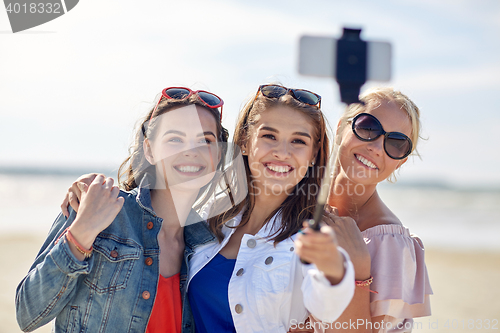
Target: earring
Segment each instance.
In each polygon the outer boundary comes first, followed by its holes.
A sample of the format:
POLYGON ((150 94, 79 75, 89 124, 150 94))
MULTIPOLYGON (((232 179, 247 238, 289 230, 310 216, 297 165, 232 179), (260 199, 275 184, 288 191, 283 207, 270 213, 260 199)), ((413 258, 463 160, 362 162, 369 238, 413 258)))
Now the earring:
POLYGON ((245 154, 247 152, 244 150, 242 150, 242 153, 245 154))
POLYGON ((312 161, 311 164, 311 166, 314 166, 315 165, 315 161, 312 161))

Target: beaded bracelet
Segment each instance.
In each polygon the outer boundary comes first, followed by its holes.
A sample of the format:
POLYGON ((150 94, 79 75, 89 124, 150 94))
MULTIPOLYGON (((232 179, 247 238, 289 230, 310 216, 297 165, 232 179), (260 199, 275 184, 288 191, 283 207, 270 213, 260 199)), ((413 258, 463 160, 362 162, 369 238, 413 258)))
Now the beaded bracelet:
POLYGON ((355 281, 355 285, 364 289, 366 289, 371 292, 374 293, 378 294, 378 292, 370 290, 371 289, 365 288, 368 287, 371 283, 372 285, 373 280, 373 276, 369 276, 371 277, 366 280, 362 281, 355 281))
POLYGON ((68 226, 67 230, 66 228, 55 242, 56 245, 62 236, 66 236, 66 240, 72 243, 73 243, 78 251, 83 254, 85 258, 89 258, 91 256, 93 249, 93 245, 89 250, 85 250, 83 246, 77 241, 71 233, 68 226))
POLYGON ((67 230, 66 237, 67 240, 74 244, 77 250, 84 255, 85 258, 89 258, 91 255, 93 250, 93 246, 91 246, 89 250, 85 250, 85 249, 73 236, 68 228, 67 230))

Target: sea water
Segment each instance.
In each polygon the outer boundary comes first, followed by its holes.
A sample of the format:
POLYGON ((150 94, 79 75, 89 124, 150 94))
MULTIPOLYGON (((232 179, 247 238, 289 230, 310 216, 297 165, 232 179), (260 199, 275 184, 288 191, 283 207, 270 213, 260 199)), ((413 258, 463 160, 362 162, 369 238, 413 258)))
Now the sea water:
MULTIPOLYGON (((420 236, 426 247, 436 247, 448 249, 500 251, 500 190, 460 190, 429 186, 410 186, 397 184, 381 184, 378 192, 386 204, 412 232, 420 236)), ((32 233, 44 238, 60 211, 60 206, 67 190, 79 174, 66 174, 62 175, 23 173, 0 173, 0 234, 32 233)), ((117 177, 114 173, 108 176, 117 177)))

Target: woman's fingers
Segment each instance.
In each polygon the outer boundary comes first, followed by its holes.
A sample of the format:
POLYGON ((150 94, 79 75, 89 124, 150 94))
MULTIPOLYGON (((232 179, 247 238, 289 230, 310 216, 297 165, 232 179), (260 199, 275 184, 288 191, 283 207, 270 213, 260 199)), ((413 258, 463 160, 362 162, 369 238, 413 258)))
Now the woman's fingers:
POLYGON ((91 183, 91 185, 89 186, 96 185, 103 185, 105 183, 106 177, 104 175, 100 174, 98 174, 91 183))
POLYGON ((336 235, 332 227, 323 225, 318 233, 309 228, 305 229, 302 234, 298 236, 295 243, 296 247, 296 251, 300 258, 308 262, 315 264, 317 268, 325 274, 333 285, 334 284, 338 283, 341 279, 344 273, 343 268, 343 257, 339 252, 337 246, 336 235))
POLYGON ((332 206, 328 206, 330 209, 330 213, 335 215, 338 216, 339 216, 339 212, 337 208, 332 206))
POLYGON ((104 188, 107 189, 111 190, 113 186, 114 182, 113 178, 109 177, 107 178, 105 178, 103 185, 104 188))
POLYGON ((297 247, 297 252, 301 258, 306 259, 303 255, 309 256, 313 255, 321 257, 327 252, 336 250, 337 244, 335 233, 332 228, 327 226, 323 226, 320 232, 313 231, 312 229, 308 228, 303 231, 303 234, 298 236, 296 241, 297 247))
POLYGON ((60 207, 61 207, 62 214, 67 218, 69 218, 69 212, 68 208, 69 202, 69 193, 66 193, 65 197, 60 207))
POLYGON ((74 193, 75 192, 70 192, 67 194, 69 203, 75 212, 78 212, 80 206, 80 202, 74 193))
POLYGON ((81 194, 83 193, 87 193, 88 191, 88 185, 82 182, 78 182, 77 185, 78 190, 79 188, 79 192, 74 194, 80 195, 77 197, 81 198, 81 194))
POLYGON ((326 205, 325 207, 325 211, 328 213, 338 216, 339 214, 339 212, 337 208, 329 205, 326 205))
POLYGON ((113 198, 117 198, 119 194, 120 189, 116 186, 113 186, 111 190, 111 195, 113 198))
MULTIPOLYGON (((106 178, 103 174, 87 174, 80 177, 74 182, 73 182, 66 195, 61 205, 62 214, 69 218, 69 206, 71 206, 75 212, 78 212, 82 198, 82 194, 89 192, 89 188, 92 184, 104 186, 107 190, 112 191, 114 187, 114 180, 111 178, 106 178)), ((119 191, 113 191, 115 195, 115 200, 119 192, 119 191)))

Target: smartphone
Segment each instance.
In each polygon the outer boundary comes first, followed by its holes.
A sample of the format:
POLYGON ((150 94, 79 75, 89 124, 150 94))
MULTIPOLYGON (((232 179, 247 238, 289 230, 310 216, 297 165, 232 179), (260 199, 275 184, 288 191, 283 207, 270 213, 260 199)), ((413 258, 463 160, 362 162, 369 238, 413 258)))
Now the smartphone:
MULTIPOLYGON (((309 36, 305 35, 300 38, 299 45, 299 74, 321 77, 331 77, 336 78, 337 44, 338 39, 332 37, 318 36, 309 36)), ((392 48, 390 42, 378 41, 367 41, 366 70, 366 81, 389 81, 391 78, 391 68, 392 48)))

